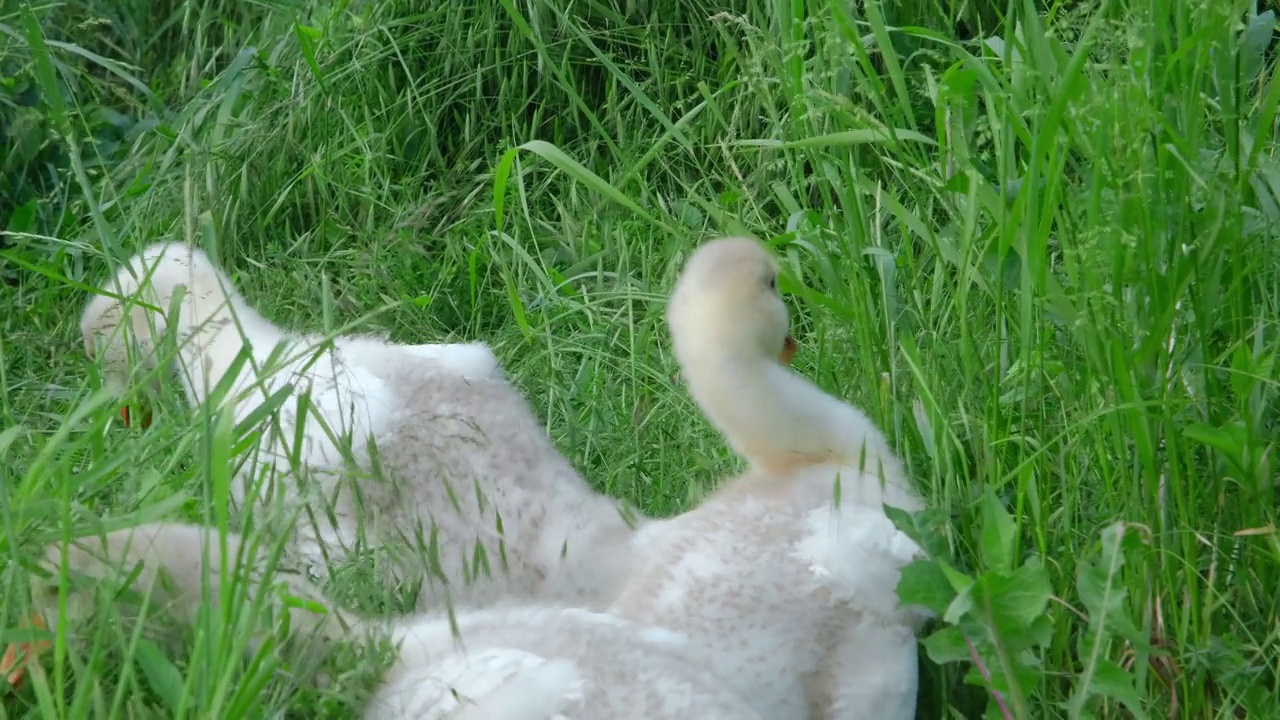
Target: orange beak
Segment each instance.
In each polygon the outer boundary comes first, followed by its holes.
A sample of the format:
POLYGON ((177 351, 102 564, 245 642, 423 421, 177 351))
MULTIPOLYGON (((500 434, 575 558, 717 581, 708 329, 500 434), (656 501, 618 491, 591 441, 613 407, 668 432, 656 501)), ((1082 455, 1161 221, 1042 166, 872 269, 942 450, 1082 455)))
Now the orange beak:
MULTIPOLYGON (((129 406, 123 406, 120 410, 120 417, 125 427, 132 427, 132 417, 129 406)), ((151 413, 141 408, 138 414, 141 418, 140 424, 143 429, 150 427, 151 423, 151 413)))
POLYGON ((784 341, 783 347, 780 353, 779 358, 780 362, 785 365, 789 365, 792 361, 798 351, 798 344, 792 336, 787 335, 784 341))
MULTIPOLYGON (((12 643, 6 647, 0 662, 0 674, 4 674, 10 686, 16 688, 20 686, 25 676, 26 668, 40 654, 52 647, 52 642, 48 640, 35 640, 37 641, 12 643)), ((19 622, 19 627, 25 629, 33 627, 40 630, 47 630, 47 626, 39 612, 33 612, 19 622)))

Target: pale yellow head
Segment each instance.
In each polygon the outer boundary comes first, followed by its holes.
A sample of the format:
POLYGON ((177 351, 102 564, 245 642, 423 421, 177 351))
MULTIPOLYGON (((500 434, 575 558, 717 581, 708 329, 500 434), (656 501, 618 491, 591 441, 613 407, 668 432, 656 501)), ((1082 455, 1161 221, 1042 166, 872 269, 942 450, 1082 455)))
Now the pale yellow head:
POLYGON ((766 358, 789 362, 795 351, 795 345, 789 334, 789 312, 778 290, 778 265, 763 244, 751 238, 735 237, 715 240, 700 246, 687 261, 669 301, 667 319, 678 356, 688 357, 692 354, 725 353, 744 359, 766 358))
MULTIPOLYGON (((231 282, 203 251, 178 242, 162 242, 148 246, 119 267, 114 275, 102 284, 108 294, 95 293, 82 311, 80 325, 85 351, 89 358, 98 362, 105 387, 117 395, 124 395, 134 372, 144 375, 156 369, 161 362, 160 339, 168 332, 170 319, 177 321, 178 340, 183 341, 214 312, 231 303, 231 282), (182 298, 176 315, 170 315, 176 294, 182 298)), ((159 392, 160 378, 155 374, 149 386, 151 395, 159 392)), ((149 423, 147 410, 143 408, 142 425, 149 423)), ((127 410, 121 410, 127 426, 131 422, 127 410)))

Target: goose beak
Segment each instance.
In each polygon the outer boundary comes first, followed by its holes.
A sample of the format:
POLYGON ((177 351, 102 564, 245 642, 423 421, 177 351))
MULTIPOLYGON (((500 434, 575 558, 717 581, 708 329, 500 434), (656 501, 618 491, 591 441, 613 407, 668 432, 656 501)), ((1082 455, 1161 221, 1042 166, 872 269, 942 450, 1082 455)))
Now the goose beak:
MULTIPOLYGON (((28 642, 14 642, 7 646, 0 661, 0 674, 3 674, 11 687, 16 688, 20 686, 25 677, 27 667, 42 653, 51 648, 53 643, 45 638, 28 642)), ((33 611, 30 615, 19 621, 19 628, 47 631, 47 626, 39 612, 33 611)))
MULTIPOLYGON (((150 427, 152 418, 149 409, 140 406, 136 415, 139 419, 141 427, 145 429, 150 427)), ((127 405, 120 408, 120 417, 122 422, 125 427, 132 427, 134 417, 135 413, 131 412, 131 407, 127 405)))
POLYGON ((779 357, 780 362, 784 365, 789 365, 798 351, 798 344, 792 336, 787 335, 784 341, 779 357))

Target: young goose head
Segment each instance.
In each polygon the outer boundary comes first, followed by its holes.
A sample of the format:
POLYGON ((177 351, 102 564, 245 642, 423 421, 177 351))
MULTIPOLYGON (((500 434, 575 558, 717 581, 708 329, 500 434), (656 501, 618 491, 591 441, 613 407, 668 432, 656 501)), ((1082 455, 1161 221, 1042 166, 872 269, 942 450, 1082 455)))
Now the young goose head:
POLYGON ((676 355, 683 368, 699 367, 708 363, 735 359, 741 361, 789 361, 795 353, 795 344, 789 333, 789 314, 777 288, 778 265, 757 240, 739 237, 721 239, 704 244, 688 259, 669 301, 667 315, 676 355))
POLYGON ((667 313, 675 353, 690 394, 731 447, 769 477, 802 470, 815 477, 830 468, 851 469, 861 476, 879 475, 897 487, 891 494, 892 504, 903 507, 913 504, 901 464, 874 423, 858 409, 828 393, 778 362, 792 352, 787 309, 777 290, 778 265, 760 242, 747 238, 726 238, 703 244, 689 258, 671 296, 667 313))
MULTIPOLYGON (((119 396, 126 389, 131 369, 155 370, 165 352, 157 347, 171 320, 176 321, 175 336, 179 358, 184 366, 184 380, 191 384, 219 370, 209 366, 210 354, 205 352, 230 326, 239 325, 250 337, 269 332, 271 326, 238 296, 230 281, 203 251, 173 241, 151 245, 122 265, 102 289, 111 294, 95 294, 82 312, 80 326, 85 350, 90 359, 99 361, 105 386, 119 396), (181 289, 182 295, 174 314, 171 305, 181 289)), ((235 345, 229 354, 232 358, 239 349, 238 332, 235 345)))
POLYGON ((711 241, 699 247, 686 262, 670 298, 667 314, 675 354, 688 389, 701 410, 725 437, 731 447, 758 468, 772 472, 827 459, 819 452, 816 457, 800 436, 823 431, 812 427, 821 420, 795 401, 795 385, 805 382, 782 366, 794 352, 794 341, 790 339, 788 310, 779 293, 777 264, 759 241, 741 236, 711 241))

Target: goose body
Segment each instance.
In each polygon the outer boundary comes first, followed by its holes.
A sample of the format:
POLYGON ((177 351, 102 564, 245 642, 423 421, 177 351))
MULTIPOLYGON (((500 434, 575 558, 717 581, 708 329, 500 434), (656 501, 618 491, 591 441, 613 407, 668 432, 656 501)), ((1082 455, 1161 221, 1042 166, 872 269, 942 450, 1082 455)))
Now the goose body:
POLYGON ((913 511, 922 505, 883 435, 861 411, 831 396, 778 362, 789 342, 787 311, 776 287, 777 266, 754 239, 732 238, 709 242, 689 257, 671 297, 667 317, 682 375, 696 403, 750 467, 685 514, 646 526, 637 541, 646 551, 636 557, 632 577, 609 611, 637 623, 665 627, 684 635, 707 656, 710 670, 730 682, 761 716, 778 720, 815 718, 881 720, 914 717, 917 678, 916 611, 899 607, 895 590, 901 567, 912 561, 920 549, 885 517, 882 503, 913 511))
POLYGON ((506 381, 494 354, 484 343, 404 345, 366 336, 321 337, 288 332, 269 321, 248 304, 204 252, 174 242, 146 247, 117 272, 106 290, 150 304, 162 312, 98 293, 86 307, 80 324, 88 353, 99 360, 108 386, 122 391, 133 366, 155 367, 170 356, 192 406, 218 403, 242 422, 268 399, 285 400, 263 425, 254 463, 246 461, 233 484, 233 502, 262 516, 275 512, 299 513, 289 552, 317 576, 364 545, 391 552, 400 575, 420 582, 419 608, 439 607, 446 597, 456 604, 484 605, 506 598, 573 602, 600 608, 612 598, 626 573, 632 530, 619 503, 594 491, 553 445, 522 395, 506 381), (422 557, 438 557, 437 573, 423 567, 422 557), (166 336, 174 338, 176 356, 164 353, 166 336))
POLYGON ((494 607, 456 615, 457 640, 447 618, 421 618, 398 624, 391 634, 401 649, 399 659, 366 707, 365 720, 400 720, 441 717, 456 707, 473 717, 500 720, 519 717, 593 720, 713 718, 719 720, 763 719, 718 677, 708 672, 686 636, 626 620, 611 614, 561 607, 494 607), (477 706, 457 705, 453 695, 474 686, 477 706))
MULTIPOLYGON (((370 619, 340 610, 320 615, 294 602, 289 604, 291 639, 316 638, 324 644, 383 637, 397 647, 397 657, 361 711, 364 720, 621 720, 639 717, 655 720, 764 720, 702 664, 700 657, 684 636, 598 612, 536 604, 506 604, 446 613, 429 613, 388 621, 370 619)), ((233 586, 219 583, 223 557, 232 575, 249 580, 243 591, 249 599, 262 590, 262 551, 229 533, 223 546, 215 530, 177 523, 152 523, 79 540, 65 547, 57 543, 46 548, 42 563, 50 578, 33 581, 33 602, 55 628, 58 622, 82 622, 93 613, 92 595, 77 589, 125 583, 180 621, 192 621, 206 598, 215 606, 231 599, 233 586), (61 577, 68 577, 67 615, 56 615, 61 577)), ((303 578, 278 573, 292 596, 318 602, 320 596, 303 578)), ((264 628, 256 628, 248 651, 255 654, 262 645, 264 628)))

